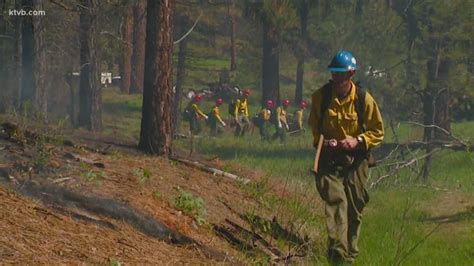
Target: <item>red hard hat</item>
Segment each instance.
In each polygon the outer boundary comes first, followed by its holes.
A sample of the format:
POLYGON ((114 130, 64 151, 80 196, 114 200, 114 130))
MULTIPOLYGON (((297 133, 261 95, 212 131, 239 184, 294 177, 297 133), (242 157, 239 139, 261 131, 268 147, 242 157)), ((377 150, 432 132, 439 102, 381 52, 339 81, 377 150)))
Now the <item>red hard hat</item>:
POLYGON ((289 99, 285 99, 284 101, 283 99, 282 105, 286 107, 290 105, 290 100, 289 99))
POLYGON ((217 106, 219 106, 223 104, 223 99, 222 98, 218 98, 215 103, 216 103, 217 106))
POLYGON ((273 101, 270 99, 269 98, 266 102, 266 106, 268 107, 272 107, 273 105, 273 101))
POLYGON ((244 95, 249 96, 251 94, 251 90, 248 88, 246 89, 244 89, 243 92, 244 95))
POLYGON ((306 108, 307 106, 307 105, 306 101, 302 100, 300 104, 300 108, 306 108))
POLYGON ((198 94, 196 94, 193 99, 195 102, 200 102, 202 99, 202 95, 198 94))

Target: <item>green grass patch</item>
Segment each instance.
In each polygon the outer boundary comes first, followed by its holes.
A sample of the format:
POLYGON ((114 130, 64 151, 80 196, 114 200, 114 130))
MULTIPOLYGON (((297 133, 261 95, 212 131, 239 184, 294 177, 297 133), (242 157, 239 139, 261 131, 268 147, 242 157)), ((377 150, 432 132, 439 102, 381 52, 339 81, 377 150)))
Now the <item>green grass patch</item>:
POLYGON ((371 200, 366 211, 359 245, 362 252, 356 265, 472 265, 473 246, 472 233, 472 221, 464 220, 455 225, 451 224, 441 224, 428 221, 429 215, 423 209, 423 205, 441 195, 430 190, 419 188, 393 188, 381 189, 371 193, 371 200), (448 226, 454 226, 458 229, 454 232, 450 230, 448 226))
POLYGON ((129 139, 131 138, 138 139, 141 125, 141 117, 142 95, 130 95, 118 93, 114 88, 103 90, 104 113, 103 111, 104 134, 111 135, 124 136, 129 139))
POLYGON ((443 150, 434 156, 434 158, 430 178, 432 183, 440 187, 462 190, 468 192, 474 192, 474 184, 473 180, 474 174, 474 152, 466 152, 460 151, 454 152, 447 150, 443 150))
POLYGON ((186 214, 194 218, 199 225, 207 224, 207 222, 205 218, 206 214, 206 210, 204 200, 200 197, 195 197, 192 193, 183 190, 179 190, 179 195, 176 196, 174 200, 174 204, 176 208, 182 211, 186 214))

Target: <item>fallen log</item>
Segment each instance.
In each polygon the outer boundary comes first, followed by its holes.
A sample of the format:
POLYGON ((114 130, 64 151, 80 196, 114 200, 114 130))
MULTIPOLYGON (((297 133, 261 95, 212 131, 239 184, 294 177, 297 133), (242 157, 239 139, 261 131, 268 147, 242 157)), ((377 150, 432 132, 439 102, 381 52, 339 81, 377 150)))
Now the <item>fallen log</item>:
POLYGON ((248 239, 252 239, 253 243, 253 245, 257 247, 268 256, 274 260, 278 260, 277 259, 282 257, 283 256, 283 252, 281 251, 276 247, 272 245, 261 236, 259 234, 250 231, 237 224, 226 218, 225 221, 229 224, 241 235, 247 238, 248 239))
POLYGON ((244 184, 248 184, 250 181, 250 179, 245 178, 237 176, 237 175, 226 172, 212 167, 207 166, 204 164, 200 162, 196 161, 192 161, 185 159, 177 157, 172 157, 171 160, 177 161, 187 165, 190 166, 195 167, 204 171, 211 173, 215 175, 219 175, 227 177, 233 179, 233 180, 242 182, 244 184))
POLYGON ((113 146, 111 144, 107 145, 108 146, 102 149, 96 149, 86 146, 88 145, 83 145, 75 144, 73 141, 69 140, 64 140, 63 143, 63 145, 72 147, 78 149, 86 150, 94 153, 98 153, 103 155, 107 155, 109 154, 108 150, 113 146))
POLYGON ((423 149, 429 146, 434 147, 432 148, 450 149, 454 151, 465 151, 474 152, 474 145, 463 143, 456 142, 434 141, 430 142, 412 141, 414 142, 402 143, 381 143, 380 149, 388 150, 392 150, 399 146, 408 148, 413 150, 416 149, 423 149))
POLYGON ((105 164, 101 162, 96 161, 86 158, 80 156, 76 154, 71 153, 67 153, 63 156, 68 159, 72 159, 76 161, 82 162, 95 166, 99 168, 105 168, 105 164))

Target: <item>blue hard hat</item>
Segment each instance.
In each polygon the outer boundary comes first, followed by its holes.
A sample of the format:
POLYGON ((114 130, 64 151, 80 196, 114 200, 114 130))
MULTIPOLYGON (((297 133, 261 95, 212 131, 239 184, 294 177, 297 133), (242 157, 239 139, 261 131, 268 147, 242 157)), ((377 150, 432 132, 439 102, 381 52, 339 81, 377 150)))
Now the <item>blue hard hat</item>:
POLYGON ((352 54, 351 52, 345 50, 341 50, 334 56, 329 66, 328 65, 328 70, 331 72, 345 72, 358 69, 357 68, 357 63, 355 58, 352 54))

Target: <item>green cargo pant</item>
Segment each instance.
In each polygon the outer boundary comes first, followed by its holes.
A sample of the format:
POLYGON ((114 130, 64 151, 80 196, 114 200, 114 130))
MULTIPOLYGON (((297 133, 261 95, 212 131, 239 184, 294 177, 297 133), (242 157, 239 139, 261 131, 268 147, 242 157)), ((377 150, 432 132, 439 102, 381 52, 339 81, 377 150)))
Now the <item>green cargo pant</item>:
POLYGON ((262 141, 270 141, 270 134, 269 130, 270 124, 268 121, 262 121, 261 125, 259 127, 260 134, 262 141))
POLYGON ((320 170, 316 176, 316 186, 321 197, 325 202, 326 221, 329 241, 328 254, 328 258, 332 263, 343 262, 352 262, 357 256, 359 252, 357 244, 361 225, 362 211, 369 199, 366 188, 366 184, 368 175, 368 163, 366 159, 358 160, 356 164, 349 168, 345 168, 338 166, 326 167, 322 164, 320 170))
POLYGON ((243 137, 248 129, 249 129, 250 123, 250 121, 248 117, 243 114, 239 114, 237 118, 237 119, 239 123, 237 123, 234 135, 237 137, 243 137))

